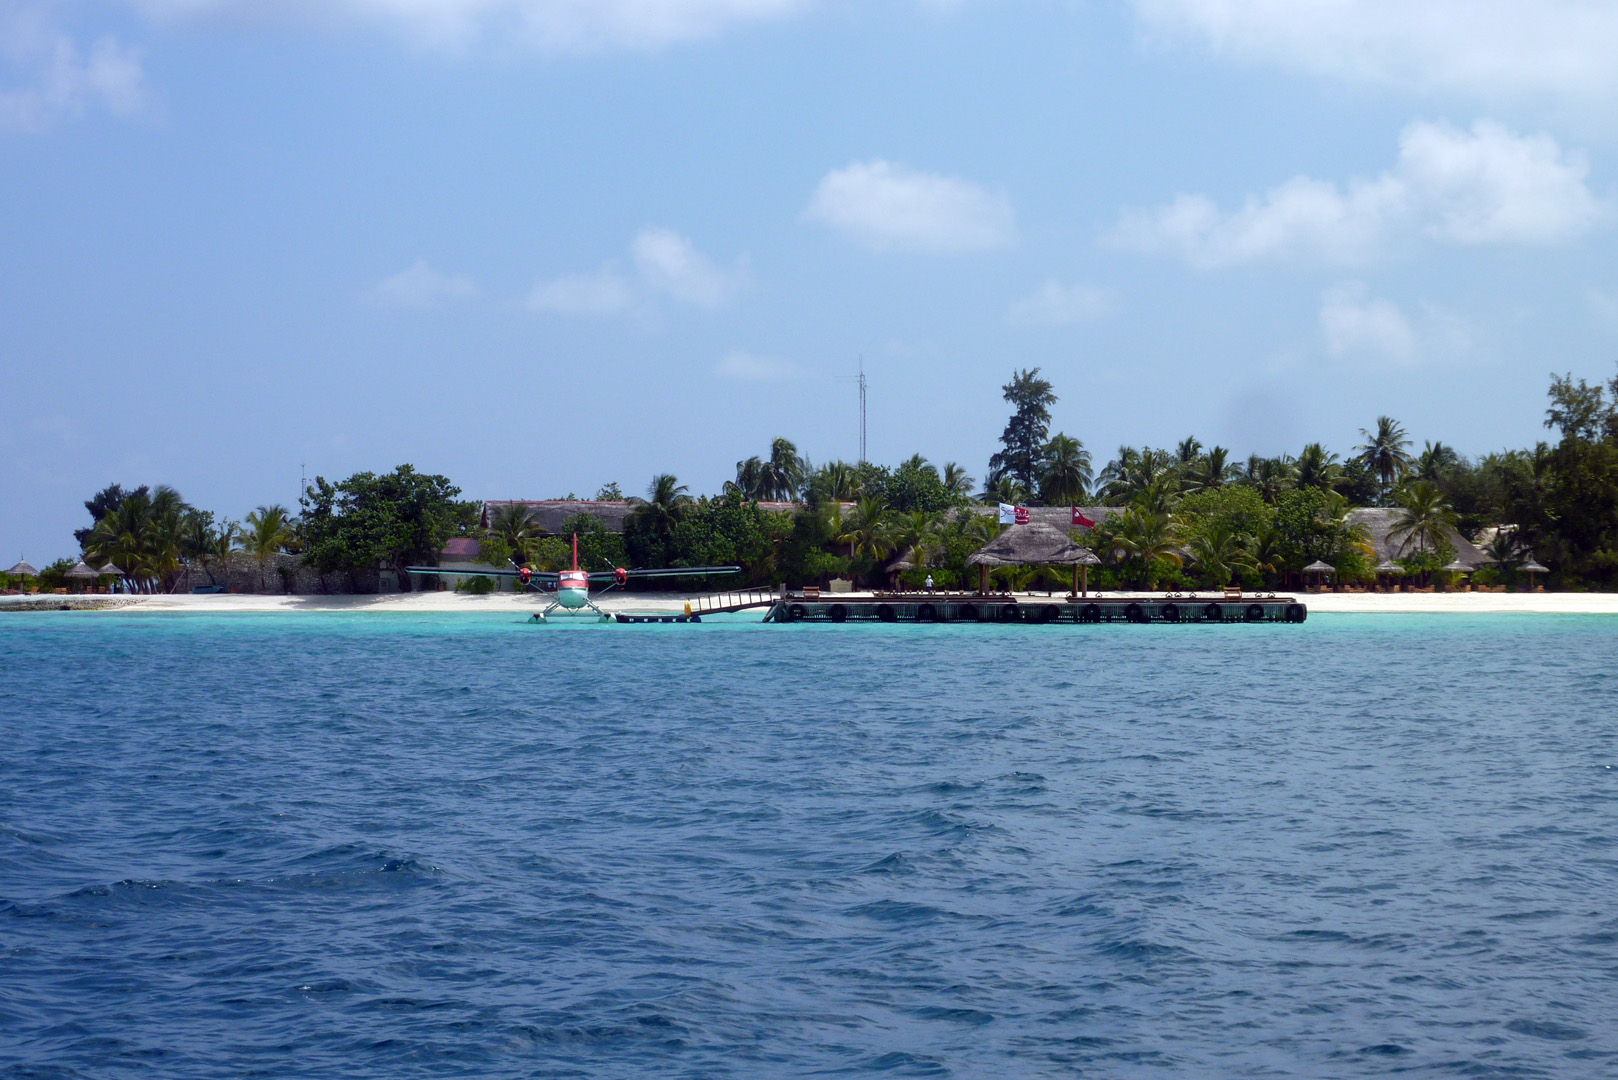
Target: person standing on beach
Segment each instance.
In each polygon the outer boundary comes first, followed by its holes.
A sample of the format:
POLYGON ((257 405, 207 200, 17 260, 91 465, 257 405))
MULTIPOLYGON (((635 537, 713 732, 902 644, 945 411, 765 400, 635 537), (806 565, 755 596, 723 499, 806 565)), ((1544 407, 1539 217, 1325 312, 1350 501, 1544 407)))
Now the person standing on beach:
POLYGON ((928 593, 930 594, 934 592, 934 580, 931 574, 929 573, 926 578, 925 584, 928 593))

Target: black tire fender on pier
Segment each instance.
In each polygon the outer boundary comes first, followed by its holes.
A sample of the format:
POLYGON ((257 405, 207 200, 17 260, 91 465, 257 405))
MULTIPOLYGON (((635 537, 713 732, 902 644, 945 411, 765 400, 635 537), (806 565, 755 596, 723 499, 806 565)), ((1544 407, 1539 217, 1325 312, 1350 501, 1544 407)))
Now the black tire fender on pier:
POLYGON ((1301 623, 1305 621, 1307 616, 1306 608, 1302 604, 1294 603, 1288 605, 1285 610, 1285 618, 1287 622, 1294 623, 1301 623))
POLYGON ((1245 610, 1245 615, 1246 621, 1251 622, 1261 621, 1265 614, 1263 605, 1256 603, 1248 605, 1245 610))
POLYGON ((1170 603, 1163 606, 1160 610, 1160 614, 1163 620, 1167 622, 1178 622, 1180 617, 1180 610, 1175 603, 1170 603))
POLYGON ((847 608, 841 604, 832 604, 827 612, 828 618, 834 623, 842 623, 846 620, 848 613, 847 608))
POLYGON ((881 604, 876 607, 875 612, 879 621, 886 623, 891 623, 897 621, 897 616, 893 607, 887 604, 881 604))
POLYGON ((802 620, 807 612, 803 604, 792 604, 786 610, 786 621, 790 622, 802 620))
POLYGON ((916 621, 921 622, 933 622, 937 621, 937 610, 933 604, 929 603, 923 603, 916 609, 916 621))
POLYGON ((1080 611, 1079 616, 1082 621, 1088 623, 1097 623, 1101 621, 1102 613, 1101 609, 1098 604, 1091 603, 1083 606, 1080 611))
POLYGON ((1125 609, 1125 616, 1127 621, 1140 623, 1149 621, 1143 608, 1139 603, 1131 602, 1125 609))
POLYGON ((1017 621, 1019 614, 1017 605, 1013 604, 1005 604, 1000 607, 999 612, 1000 621, 1005 622, 1013 622, 1017 621))
POLYGON ((957 621, 978 621, 980 617, 978 609, 974 604, 964 604, 957 609, 957 621))
POLYGON ((1219 622, 1223 621, 1223 610, 1221 605, 1217 603, 1209 603, 1203 610, 1203 617, 1205 621, 1212 621, 1219 622))
POLYGON ((1036 616, 1038 623, 1045 624, 1055 621, 1060 616, 1060 610, 1056 605, 1048 604, 1040 607, 1036 616))

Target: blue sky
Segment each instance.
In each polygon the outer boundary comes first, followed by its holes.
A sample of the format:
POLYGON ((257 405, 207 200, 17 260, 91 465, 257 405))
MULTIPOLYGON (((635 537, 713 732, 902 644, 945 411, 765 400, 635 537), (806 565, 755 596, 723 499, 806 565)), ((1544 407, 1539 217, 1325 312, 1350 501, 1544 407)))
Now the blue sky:
POLYGON ((871 458, 958 460, 980 479, 1006 414, 998 389, 1014 367, 1043 367, 1061 396, 1053 418, 1104 462, 1119 443, 1169 445, 1188 434, 1246 453, 1294 452, 1311 437, 1345 453, 1382 412, 1471 454, 1539 439, 1548 371, 1608 379, 1618 355, 1618 109, 1618 7, 1580 2, 1328 0, 385 0, 0 0, 0 380, 8 399, 0 439, 0 551, 40 561, 68 553, 86 496, 106 483, 171 483, 196 504, 237 519, 261 502, 295 503, 300 469, 333 477, 407 462, 450 476, 475 498, 587 495, 609 480, 637 492, 660 470, 709 492, 779 433, 816 461, 857 455, 856 365, 868 371, 871 458))

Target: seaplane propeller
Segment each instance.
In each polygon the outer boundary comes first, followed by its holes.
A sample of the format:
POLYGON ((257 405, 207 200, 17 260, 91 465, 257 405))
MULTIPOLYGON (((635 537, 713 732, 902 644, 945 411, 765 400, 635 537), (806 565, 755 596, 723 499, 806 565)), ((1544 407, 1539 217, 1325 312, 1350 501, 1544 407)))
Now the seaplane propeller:
MULTIPOLYGON (((638 570, 616 567, 604 571, 588 572, 580 569, 578 561, 578 536, 574 534, 572 540, 572 570, 546 572, 513 565, 513 569, 465 570, 449 571, 457 575, 516 579, 524 592, 535 591, 554 594, 554 598, 546 608, 534 616, 540 621, 559 609, 569 614, 587 609, 604 620, 610 619, 609 615, 593 602, 590 595, 592 584, 611 582, 601 592, 626 585, 631 578, 686 577, 740 572, 740 566, 719 566, 638 570)), ((439 567, 409 566, 406 571, 413 574, 440 574, 446 572, 439 567)))

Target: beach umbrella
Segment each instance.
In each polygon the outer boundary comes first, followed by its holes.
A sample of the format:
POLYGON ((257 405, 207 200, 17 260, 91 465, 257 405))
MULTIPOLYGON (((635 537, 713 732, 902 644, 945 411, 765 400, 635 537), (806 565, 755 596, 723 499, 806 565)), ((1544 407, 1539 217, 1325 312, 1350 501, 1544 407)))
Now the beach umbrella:
POLYGON ((1473 567, 1463 563, 1458 558, 1441 568, 1443 571, 1455 573, 1469 573, 1473 571, 1473 567))
POLYGON ((38 573, 37 569, 23 560, 21 560, 6 572, 9 576, 22 578, 37 577, 38 573))
POLYGON ((81 559, 64 575, 68 578, 86 580, 93 583, 99 573, 81 559))
POLYGON ((1390 559, 1386 559, 1374 567, 1374 571, 1379 574, 1387 574, 1393 576, 1401 576, 1406 573, 1404 567, 1390 559))
POLYGON ((1077 579, 1075 591, 1086 598, 1088 594, 1087 578, 1089 566, 1100 565, 1100 559, 1092 552, 1087 549, 1081 549, 1082 554, 1074 564, 1075 574, 1077 579))
MULTIPOLYGON (((1076 544, 1065 531, 1044 523, 1034 522, 1023 525, 1013 525, 968 558, 966 564, 980 566, 980 582, 986 581, 987 568, 1013 566, 1077 565, 1093 565, 1097 558, 1092 553, 1076 544)), ((980 589, 986 589, 986 584, 980 584, 980 589)))
POLYGON ((1540 572, 1549 573, 1548 568, 1537 562, 1530 557, 1528 561, 1518 568, 1529 573, 1530 577, 1530 591, 1534 590, 1534 574, 1540 572))
POLYGON ((1325 574, 1335 573, 1335 567, 1320 560, 1317 560, 1304 568, 1304 572, 1313 572, 1317 574, 1317 586, 1321 584, 1325 574))
POLYGON ((116 579, 124 577, 124 572, 109 560, 98 572, 99 575, 112 577, 116 579))

